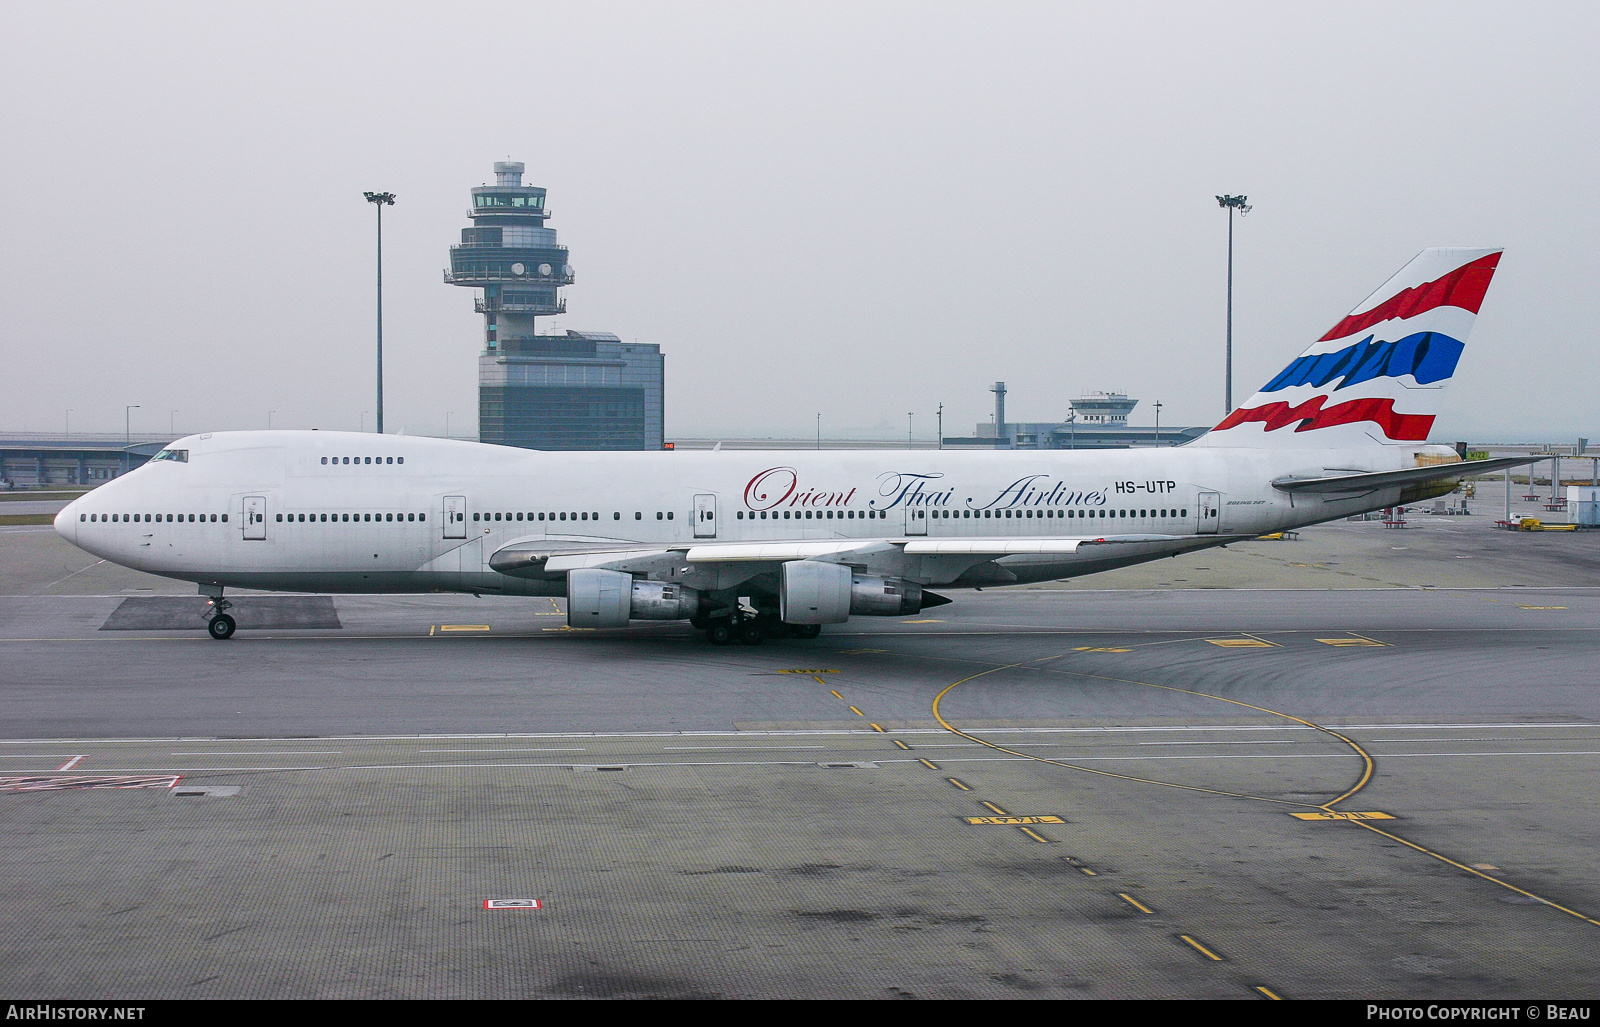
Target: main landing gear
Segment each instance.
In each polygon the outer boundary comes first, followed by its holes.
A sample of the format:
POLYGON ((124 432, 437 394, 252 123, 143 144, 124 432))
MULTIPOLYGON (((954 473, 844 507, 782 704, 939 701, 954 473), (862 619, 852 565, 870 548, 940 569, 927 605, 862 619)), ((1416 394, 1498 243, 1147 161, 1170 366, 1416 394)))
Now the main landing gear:
MULTIPOLYGON (((217 587, 207 604, 214 610, 207 623, 208 632, 214 640, 229 640, 234 634, 237 627, 236 621, 226 611, 234 605, 222 596, 221 589, 217 587)), ((208 587, 202 585, 202 590, 208 587)))
POLYGON ((784 623, 773 616, 711 619, 704 627, 707 638, 712 644, 722 646, 732 644, 736 641, 746 645, 756 645, 767 639, 795 638, 800 639, 812 639, 820 636, 821 626, 813 624, 801 625, 784 623))

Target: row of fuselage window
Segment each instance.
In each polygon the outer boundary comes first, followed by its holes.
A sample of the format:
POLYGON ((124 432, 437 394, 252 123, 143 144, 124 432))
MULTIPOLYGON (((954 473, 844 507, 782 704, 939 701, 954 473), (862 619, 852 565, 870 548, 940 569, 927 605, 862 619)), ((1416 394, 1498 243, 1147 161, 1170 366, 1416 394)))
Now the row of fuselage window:
POLYGON ((379 464, 404 464, 404 457, 322 457, 320 462, 324 465, 379 464))
POLYGON ((276 515, 277 522, 290 523, 316 523, 335 522, 339 523, 360 522, 389 522, 426 521, 426 514, 410 513, 324 514, 289 513, 276 515))
POLYGON ((217 522, 228 523, 228 514, 208 514, 80 514, 80 521, 95 522, 140 522, 144 523, 161 522, 192 523, 217 522))
MULTIPOLYGON (((1071 518, 1120 517, 1152 518, 1187 517, 1187 509, 1094 510, 1052 509, 1039 510, 942 510, 938 509, 913 511, 918 519, 943 519, 1065 517, 1071 518)), ((854 518, 858 515, 853 511, 830 511, 816 511, 816 518, 854 518)), ((740 512, 735 513, 737 519, 768 519, 768 512, 740 512)), ((860 513, 862 517, 884 517, 885 511, 868 511, 860 513)), ((805 511, 804 518, 813 518, 813 511, 805 511)), ((789 511, 783 511, 783 519, 789 519, 791 515, 789 511)), ((773 511, 770 518, 778 519, 778 511, 773 511)), ((795 511, 794 518, 800 518, 800 512, 795 511)))
MULTIPOLYGON (((600 512, 518 512, 508 513, 473 513, 472 521, 512 521, 601 520, 600 512)), ((674 520, 673 512, 658 512, 655 513, 655 520, 674 520)), ((632 518, 637 521, 644 519, 643 513, 636 511, 632 518)), ((622 520, 622 512, 613 512, 613 521, 622 520)))

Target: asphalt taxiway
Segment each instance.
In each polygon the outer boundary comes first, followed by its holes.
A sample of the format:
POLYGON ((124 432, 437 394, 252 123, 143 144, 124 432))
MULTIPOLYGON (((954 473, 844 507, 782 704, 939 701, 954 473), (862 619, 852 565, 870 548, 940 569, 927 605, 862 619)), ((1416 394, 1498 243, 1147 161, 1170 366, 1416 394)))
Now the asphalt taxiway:
POLYGON ((0 777, 8 840, 0 859, 9 915, 0 928, 0 989, 45 997, 1406 997, 1593 997, 1600 988, 1600 886, 1591 867, 1599 837, 1600 697, 1594 674, 1600 594, 1591 575, 1600 539, 1504 533, 1457 517, 1390 532, 1373 523, 1312 528, 1297 542, 1260 542, 1053 587, 984 591, 915 618, 853 621, 812 640, 718 649, 675 624, 614 632, 569 632, 554 602, 435 597, 243 597, 234 640, 206 639, 181 588, 94 563, 39 532, 0 533, 0 777), (484 908, 493 899, 538 900, 539 907, 484 908))

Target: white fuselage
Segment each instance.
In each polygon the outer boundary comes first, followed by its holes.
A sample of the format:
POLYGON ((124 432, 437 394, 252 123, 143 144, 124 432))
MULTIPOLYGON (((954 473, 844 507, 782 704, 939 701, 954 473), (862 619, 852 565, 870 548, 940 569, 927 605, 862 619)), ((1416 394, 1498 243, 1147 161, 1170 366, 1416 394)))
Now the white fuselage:
MULTIPOLYGON (((322 592, 484 591, 528 595, 562 595, 561 575, 511 577, 490 567, 491 557, 511 547, 559 551, 675 548, 718 543, 895 539, 1020 539, 1121 535, 1239 537, 1281 530, 1395 504, 1399 488, 1348 498, 1293 497, 1270 486, 1279 477, 1414 467, 1419 456, 1444 457, 1451 451, 1419 444, 1346 451, 1203 448, 1097 451, 905 451, 537 452, 458 441, 342 432, 279 431, 200 434, 170 444, 188 460, 155 460, 73 502, 56 518, 56 529, 82 549, 124 566, 205 585, 322 592)), ((999 576, 973 575, 969 567, 887 553, 880 571, 949 587, 1064 578, 1170 554, 1124 552, 1113 559, 1091 553, 998 557, 999 576)))

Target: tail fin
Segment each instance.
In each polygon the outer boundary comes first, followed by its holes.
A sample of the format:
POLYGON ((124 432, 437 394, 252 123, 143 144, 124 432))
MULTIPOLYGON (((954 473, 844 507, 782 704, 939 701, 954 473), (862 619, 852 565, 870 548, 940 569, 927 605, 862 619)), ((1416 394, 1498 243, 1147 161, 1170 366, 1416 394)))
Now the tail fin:
POLYGON ((1444 386, 1452 376, 1502 251, 1486 249, 1435 248, 1424 250, 1250 399, 1194 444, 1204 446, 1287 447, 1338 447, 1425 441, 1432 426, 1444 386))

